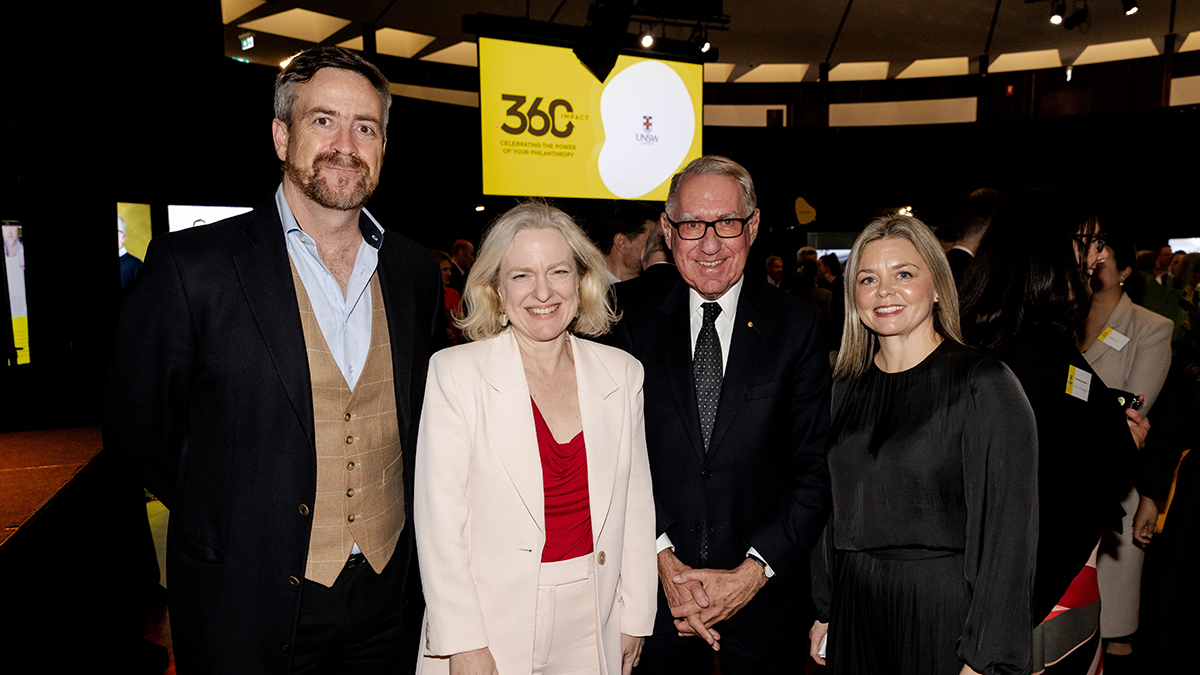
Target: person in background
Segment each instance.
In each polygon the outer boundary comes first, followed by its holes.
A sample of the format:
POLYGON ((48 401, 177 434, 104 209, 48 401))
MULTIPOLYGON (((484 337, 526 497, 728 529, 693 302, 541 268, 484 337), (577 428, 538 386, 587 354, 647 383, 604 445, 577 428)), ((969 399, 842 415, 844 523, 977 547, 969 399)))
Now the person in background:
POLYGON ((810 654, 833 675, 871 673, 949 675, 976 673, 1029 673, 1029 631, 1037 530, 1037 486, 1028 474, 1038 457, 1035 418, 1015 376, 1000 362, 961 345, 956 292, 949 265, 933 233, 920 220, 895 215, 873 220, 858 238, 848 260, 846 303, 856 309, 847 319, 836 366, 829 457, 834 511, 813 556, 813 594, 819 617, 810 632, 810 654), (818 653, 827 634, 825 658, 818 653))
POLYGON ((1173 270, 1171 276, 1170 287, 1179 294, 1182 307, 1187 311, 1190 321, 1195 321, 1200 300, 1200 296, 1197 296, 1197 290, 1200 285, 1200 253, 1189 253, 1183 255, 1181 262, 1176 268, 1172 262, 1173 270))
POLYGON ((946 254, 957 286, 961 286, 967 268, 974 257, 979 245, 989 226, 996 211, 1007 198, 1000 191, 989 188, 979 188, 962 197, 957 205, 955 217, 957 237, 953 247, 946 254))
POLYGON ((1158 260, 1158 254, 1152 251, 1143 251, 1138 254, 1136 271, 1126 279, 1124 287, 1126 293, 1132 302, 1172 321, 1173 325, 1171 340, 1173 347, 1183 339, 1189 317, 1181 302, 1180 295, 1168 284, 1161 284, 1155 278, 1153 273, 1158 260))
POLYGON ((1033 607, 1034 670, 1058 674, 1093 673, 1101 660, 1100 601, 1095 572, 1098 545, 1105 528, 1120 526, 1120 502, 1131 481, 1137 450, 1144 442, 1149 426, 1137 411, 1123 412, 1115 397, 1079 351, 1090 303, 1089 275, 1105 260, 1103 231, 1088 204, 1075 196, 1053 192, 1027 192, 1013 197, 996 215, 960 288, 964 342, 1000 359, 1015 373, 1036 416, 1039 454, 1036 469, 1039 505, 1037 561, 1033 607))
POLYGON ((806 245, 797 250, 797 266, 805 260, 811 260, 816 262, 817 258, 817 252, 814 247, 806 245))
POLYGON ((460 238, 451 245, 450 258, 453 265, 451 272, 450 283, 446 284, 460 293, 463 291, 466 277, 475 259, 475 246, 470 242, 460 238))
POLYGON ((1196 421, 1200 416, 1200 325, 1193 325, 1177 349, 1171 372, 1151 416, 1154 428, 1145 449, 1145 495, 1153 498, 1157 510, 1163 513, 1160 532, 1149 531, 1144 560, 1140 620, 1134 643, 1134 668, 1127 671, 1150 674, 1192 672, 1196 665, 1196 636, 1200 634, 1200 580, 1196 573, 1196 562, 1200 555, 1200 437, 1196 421))
POLYGON ((839 346, 833 342, 834 333, 831 314, 832 292, 827 289, 816 286, 818 261, 807 259, 800 263, 793 286, 788 292, 797 297, 813 304, 819 308, 828 328, 828 351, 835 354, 839 346))
POLYGON ((773 286, 780 287, 783 274, 783 261, 781 257, 772 255, 768 257, 765 262, 767 282, 773 286))
POLYGON ((117 215, 120 276, 120 287, 124 289, 132 285, 144 261, 129 253, 125 247, 127 226, 122 216, 117 215))
POLYGON ((1170 260, 1167 273, 1162 279, 1162 284, 1169 285, 1178 274, 1180 267, 1188 255, 1187 251, 1179 250, 1173 253, 1170 260))
POLYGON ((658 206, 649 203, 629 200, 622 201, 614 200, 600 205, 587 216, 587 225, 605 258, 607 277, 611 284, 629 280, 638 276, 642 270, 642 259, 649 230, 657 225, 657 219, 661 211, 658 206))
POLYGON ((819 287, 829 290, 831 294, 830 310, 832 338, 835 349, 841 344, 845 318, 847 311, 844 299, 845 291, 842 266, 836 254, 830 253, 818 258, 817 277, 817 283, 819 287))
POLYGON ((454 264, 449 254, 439 250, 433 250, 434 257, 438 260, 443 286, 443 294, 446 313, 446 335, 448 344, 453 345, 462 343, 462 335, 455 322, 455 317, 461 310, 461 296, 459 291, 450 286, 452 279, 454 264))
MULTIPOLYGON (((1096 267, 1091 280, 1092 300, 1080 348, 1090 366, 1108 387, 1142 397, 1141 415, 1147 415, 1157 399, 1170 368, 1172 324, 1170 320, 1133 303, 1123 290, 1133 273, 1134 246, 1123 238, 1112 236, 1104 251, 1106 255, 1096 267)), ((1101 636, 1105 641, 1106 658, 1131 654, 1131 636, 1137 631, 1143 552, 1132 536, 1150 518, 1148 514, 1158 515, 1153 501, 1130 489, 1121 503, 1125 513, 1120 530, 1107 529, 1102 539, 1097 561, 1097 575, 1101 598, 1101 636)))
POLYGON ((638 660, 644 636, 651 633, 655 615, 654 504, 646 449, 642 365, 626 353, 576 336, 605 334, 614 320, 601 254, 567 214, 542 202, 516 206, 488 228, 466 285, 462 331, 473 342, 439 352, 431 361, 417 454, 415 513, 418 550, 427 607, 418 673, 484 674, 628 673, 638 660))
POLYGON ((1170 285, 1170 273, 1173 261, 1173 254, 1170 246, 1163 246, 1159 249, 1152 275, 1156 282, 1162 285, 1170 285))
POLYGON ((618 314, 628 307, 650 305, 659 303, 681 278, 660 227, 654 226, 648 234, 642 261, 643 266, 642 273, 635 278, 612 285, 618 314))

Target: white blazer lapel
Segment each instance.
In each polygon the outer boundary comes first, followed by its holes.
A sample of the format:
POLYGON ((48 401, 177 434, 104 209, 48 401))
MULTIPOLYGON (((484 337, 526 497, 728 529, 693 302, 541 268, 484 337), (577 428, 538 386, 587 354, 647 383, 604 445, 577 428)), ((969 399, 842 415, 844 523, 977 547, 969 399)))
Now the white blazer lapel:
POLYGON ((545 533, 544 489, 539 451, 529 389, 519 348, 510 329, 495 339, 487 361, 485 376, 488 386, 485 390, 483 404, 488 436, 491 443, 531 517, 541 531, 545 533))
POLYGON ((592 343, 570 336, 574 356, 580 411, 587 457, 589 499, 592 523, 593 542, 598 541, 605 524, 612 500, 621 449, 622 434, 626 425, 624 397, 615 394, 619 391, 619 386, 601 360, 592 343))

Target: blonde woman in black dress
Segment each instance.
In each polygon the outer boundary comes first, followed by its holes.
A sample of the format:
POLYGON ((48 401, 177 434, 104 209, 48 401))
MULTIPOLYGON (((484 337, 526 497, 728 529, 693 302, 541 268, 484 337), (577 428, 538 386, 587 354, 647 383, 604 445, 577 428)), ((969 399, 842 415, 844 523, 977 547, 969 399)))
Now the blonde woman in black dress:
POLYGON ((1017 380, 1003 364, 961 345, 956 292, 949 266, 934 234, 916 218, 897 216, 874 220, 857 239, 847 263, 845 300, 848 310, 835 376, 829 462, 833 491, 833 513, 813 560, 813 594, 819 618, 810 633, 813 657, 834 673, 942 674, 1030 672, 1030 609, 1037 535, 1036 432, 1034 417, 1017 380), (825 660, 818 655, 822 638, 828 637, 825 660))

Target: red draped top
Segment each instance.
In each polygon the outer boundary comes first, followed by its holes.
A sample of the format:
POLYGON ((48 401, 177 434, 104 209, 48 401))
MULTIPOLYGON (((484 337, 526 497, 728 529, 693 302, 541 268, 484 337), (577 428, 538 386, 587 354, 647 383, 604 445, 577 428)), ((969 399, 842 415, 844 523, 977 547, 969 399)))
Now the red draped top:
POLYGON ((555 440, 536 403, 531 398, 541 461, 545 496, 544 500, 546 539, 541 562, 555 562, 590 554, 593 550, 585 445, 582 431, 569 441, 561 444, 555 440))

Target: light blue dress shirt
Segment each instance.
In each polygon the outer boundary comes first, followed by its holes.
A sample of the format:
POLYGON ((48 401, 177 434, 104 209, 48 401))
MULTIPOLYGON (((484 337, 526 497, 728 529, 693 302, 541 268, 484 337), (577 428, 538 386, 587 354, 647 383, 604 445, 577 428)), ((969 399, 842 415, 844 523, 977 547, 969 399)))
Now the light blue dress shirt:
MULTIPOLYGON (((304 286, 323 336, 349 388, 353 390, 365 364, 370 345, 372 326, 372 300, 368 285, 378 263, 378 248, 364 239, 360 243, 345 297, 336 279, 319 257, 315 240, 301 229, 285 198, 282 182, 274 195, 281 219, 288 253, 304 286)), ((378 231, 377 240, 381 246, 384 230, 365 208, 363 212, 378 231)))

